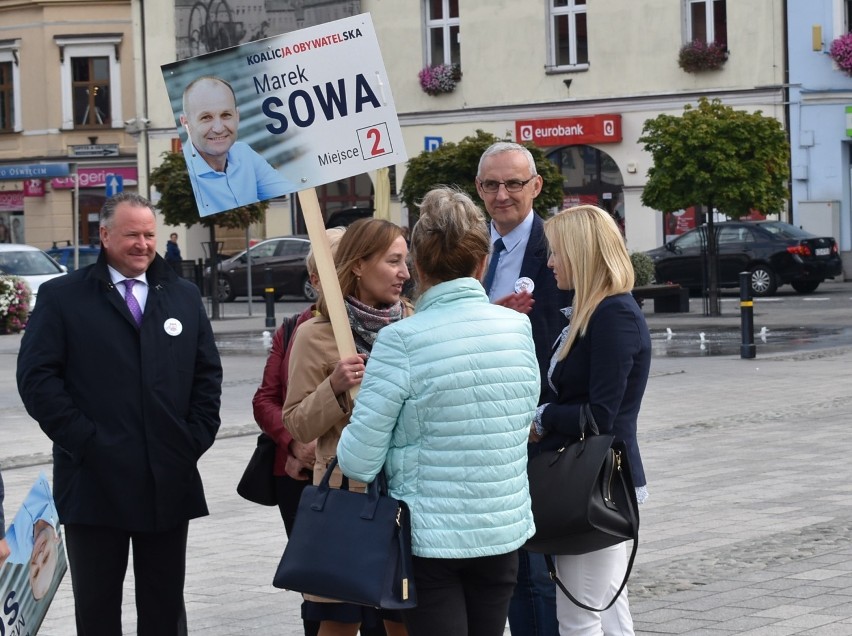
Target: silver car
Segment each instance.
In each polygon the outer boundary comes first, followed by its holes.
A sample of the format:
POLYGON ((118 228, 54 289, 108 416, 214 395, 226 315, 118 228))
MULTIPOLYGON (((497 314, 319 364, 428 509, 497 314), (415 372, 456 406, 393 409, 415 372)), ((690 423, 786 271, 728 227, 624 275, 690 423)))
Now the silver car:
POLYGON ((36 303, 39 286, 46 281, 65 274, 67 270, 42 250, 32 246, 21 244, 0 244, 0 275, 18 276, 27 282, 32 292, 30 307, 31 312, 36 303))

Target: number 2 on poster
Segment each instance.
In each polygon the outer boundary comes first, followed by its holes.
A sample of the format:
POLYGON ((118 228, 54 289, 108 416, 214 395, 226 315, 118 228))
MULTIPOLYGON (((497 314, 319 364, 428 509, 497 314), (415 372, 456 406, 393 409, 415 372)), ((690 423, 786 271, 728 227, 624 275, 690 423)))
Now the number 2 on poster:
POLYGON ((362 155, 366 159, 385 155, 393 152, 386 123, 382 123, 360 129, 357 132, 362 155))

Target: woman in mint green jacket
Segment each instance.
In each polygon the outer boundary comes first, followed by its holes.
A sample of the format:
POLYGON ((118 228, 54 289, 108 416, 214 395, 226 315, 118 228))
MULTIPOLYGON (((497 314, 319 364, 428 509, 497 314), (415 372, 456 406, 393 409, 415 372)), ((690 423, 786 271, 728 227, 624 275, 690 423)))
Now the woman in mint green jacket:
POLYGON ((344 430, 337 449, 340 467, 348 477, 369 483, 384 467, 392 496, 405 501, 411 510, 414 576, 419 606, 402 614, 410 635, 458 634, 502 636, 517 572, 517 549, 534 533, 526 471, 528 437, 540 390, 539 372, 528 317, 513 310, 490 304, 479 280, 487 266, 490 238, 483 213, 465 194, 445 187, 429 191, 420 206, 420 219, 412 231, 411 250, 421 293, 412 316, 379 331, 349 425, 344 430))

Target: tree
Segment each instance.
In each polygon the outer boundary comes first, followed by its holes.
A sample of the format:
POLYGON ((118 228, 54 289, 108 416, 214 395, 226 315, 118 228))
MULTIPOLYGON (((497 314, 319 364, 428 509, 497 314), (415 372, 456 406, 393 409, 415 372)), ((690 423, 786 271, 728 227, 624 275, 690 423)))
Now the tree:
POLYGON ((195 199, 183 154, 179 152, 164 152, 162 163, 151 172, 150 180, 160 194, 160 199, 156 207, 161 210, 165 223, 169 225, 183 225, 188 228, 199 222, 206 227, 213 227, 217 226, 230 229, 245 229, 253 223, 262 221, 269 204, 265 202, 260 202, 202 218, 198 212, 195 199))
MULTIPOLYGON (((156 205, 163 215, 165 223, 169 225, 183 225, 188 228, 199 222, 210 230, 210 241, 211 281, 218 281, 218 262, 215 230, 217 226, 232 229, 245 229, 253 223, 263 220, 268 203, 262 202, 238 208, 225 212, 203 217, 199 215, 185 160, 181 152, 164 152, 161 164, 151 171, 150 182, 160 194, 160 198, 156 205)), ((211 290, 213 318, 219 318, 218 294, 211 290)))
MULTIPOLYGON (((401 189, 401 199, 412 215, 417 215, 417 205, 429 190, 440 185, 444 185, 456 187, 468 194, 474 201, 481 202, 474 186, 481 154, 492 144, 502 140, 491 134, 477 129, 475 136, 467 136, 457 143, 447 142, 432 152, 424 152, 409 160, 401 189)), ((562 186, 563 178, 559 169, 547 159, 540 148, 530 145, 526 145, 534 157, 537 173, 542 176, 544 184, 541 192, 536 200, 536 208, 540 215, 552 208, 561 208, 564 196, 562 186)))
POLYGON ((783 210, 787 194, 786 183, 789 178, 789 148, 785 131, 776 119, 762 115, 761 111, 750 113, 722 105, 721 100, 701 98, 696 108, 687 103, 682 116, 661 115, 646 121, 639 141, 652 156, 653 162, 641 200, 648 207, 665 212, 671 212, 699 204, 704 205, 708 211, 707 246, 710 315, 719 315, 716 233, 713 222, 713 213, 716 209, 730 217, 739 218, 754 209, 767 213, 783 210))

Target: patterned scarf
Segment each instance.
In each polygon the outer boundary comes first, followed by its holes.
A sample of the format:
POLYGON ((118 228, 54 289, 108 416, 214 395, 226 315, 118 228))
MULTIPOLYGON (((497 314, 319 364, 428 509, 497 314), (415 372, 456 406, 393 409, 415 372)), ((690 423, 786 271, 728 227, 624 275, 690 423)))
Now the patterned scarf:
POLYGON ((344 300, 355 342, 357 352, 369 354, 376 339, 378 331, 383 327, 399 320, 403 317, 403 305, 401 301, 383 309, 374 308, 362 303, 352 296, 347 296, 344 300))

